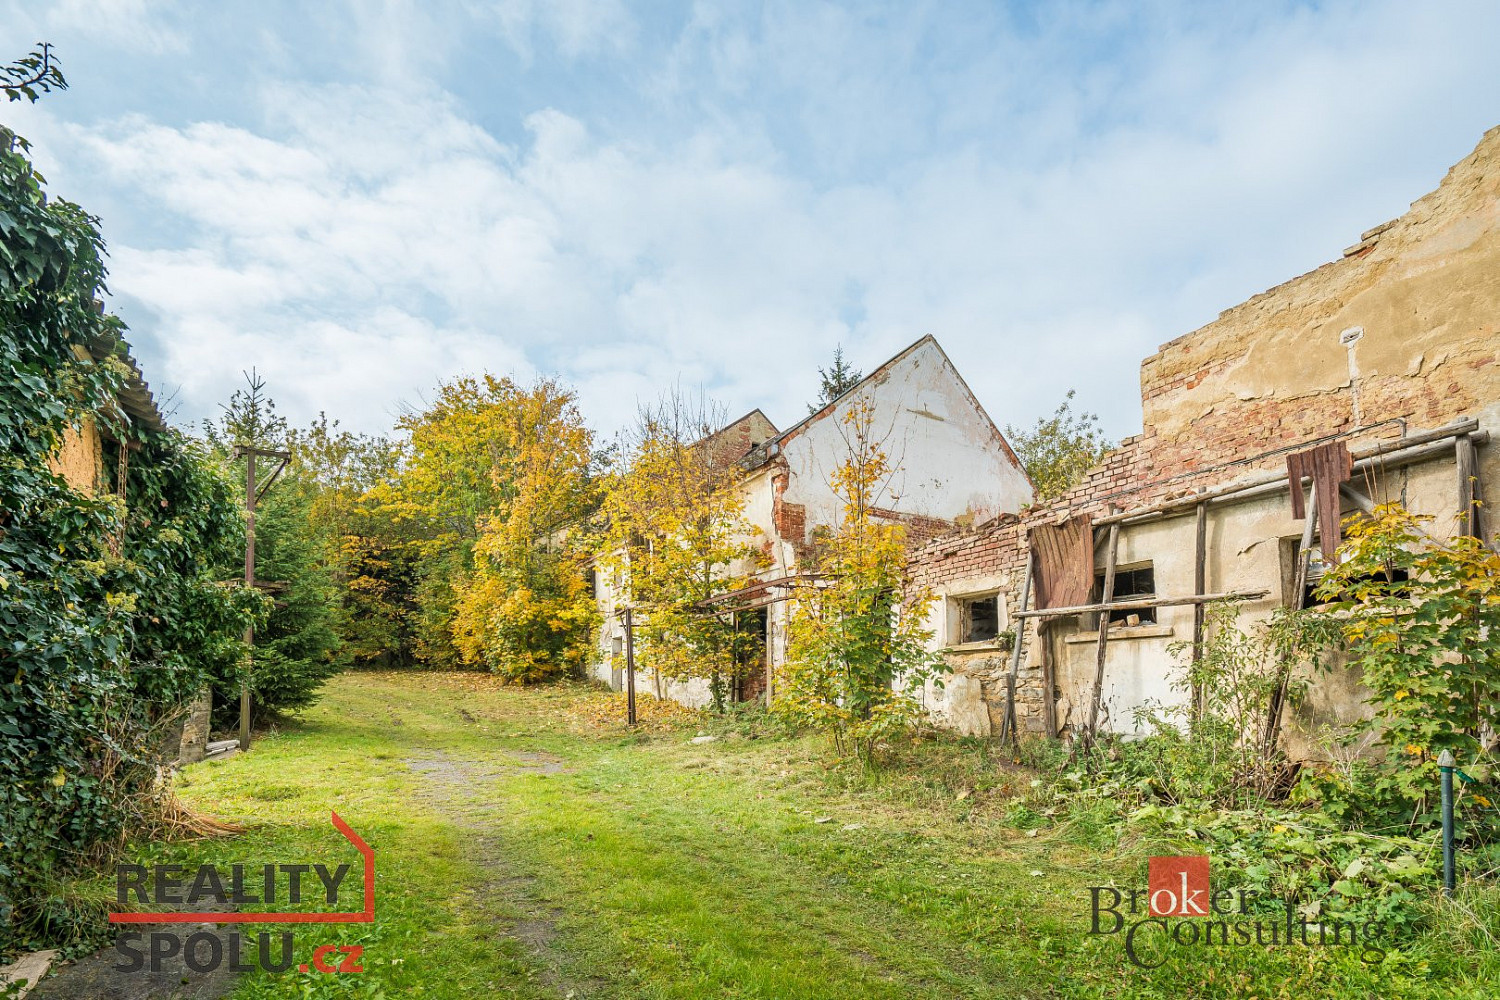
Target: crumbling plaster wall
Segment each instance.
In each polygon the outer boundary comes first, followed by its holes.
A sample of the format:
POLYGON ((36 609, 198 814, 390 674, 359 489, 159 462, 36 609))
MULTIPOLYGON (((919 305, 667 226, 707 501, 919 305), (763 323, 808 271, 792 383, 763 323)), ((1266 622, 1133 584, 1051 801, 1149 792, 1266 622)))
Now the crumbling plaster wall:
POLYGON ((1500 397, 1500 130, 1488 132, 1472 155, 1453 167, 1438 190, 1418 200, 1404 216, 1370 232, 1345 257, 1248 300, 1202 328, 1169 343, 1142 364, 1143 437, 1158 479, 1282 442, 1291 444, 1396 419, 1412 427, 1434 427, 1462 414, 1478 414, 1500 397))
POLYGON ((782 502, 803 507, 807 531, 842 520, 842 503, 829 486, 830 476, 849 454, 843 417, 854 404, 867 403, 872 407, 873 431, 895 471, 888 495, 878 503, 900 513, 951 521, 966 516, 981 518, 1018 510, 1033 497, 1030 483, 994 427, 937 344, 928 337, 843 398, 832 413, 796 428, 782 444, 781 455, 789 474, 782 502))
POLYGON ((98 489, 102 474, 102 443, 95 419, 91 416, 85 416, 79 427, 66 429, 57 453, 49 460, 49 467, 52 472, 62 477, 72 488, 92 496, 98 489))
MULTIPOLYGON (((1142 363, 1143 433, 1123 442, 1068 495, 1024 513, 1023 525, 1086 511, 1098 517, 1117 509, 1129 510, 1285 467, 1285 453, 1338 434, 1354 448, 1469 417, 1500 438, 1500 129, 1494 130, 1404 217, 1370 231, 1341 259, 1225 311, 1215 322, 1167 344, 1142 363)), ((1269 590, 1267 597, 1244 605, 1241 625, 1252 627, 1283 599, 1281 539, 1300 537, 1303 522, 1292 519, 1286 492, 1251 501, 1209 506, 1207 591, 1269 590)), ((1034 622, 1028 626, 1018 694, 1021 730, 1076 727, 1086 709, 1095 669, 1094 621, 1075 619, 1050 626, 1039 639, 1034 622), (1057 695, 1055 721, 1047 718, 1048 693, 1057 695)), ((1148 700, 1182 705, 1181 662, 1166 647, 1192 637, 1192 608, 1159 608, 1156 628, 1111 631, 1104 693, 1112 727, 1129 731, 1131 711, 1148 700)), ((1014 593, 1026 558, 1023 538, 1001 519, 934 540, 912 558, 913 573, 934 588, 962 587, 978 573, 1014 593)), ((1191 513, 1121 529, 1119 565, 1152 561, 1159 595, 1192 594, 1195 521, 1191 513)), ((1434 535, 1452 532, 1458 487, 1454 461, 1448 455, 1378 476, 1376 501, 1391 497, 1435 518, 1434 535)), ((1308 699, 1292 717, 1288 742, 1299 756, 1318 756, 1318 731, 1346 723, 1365 711, 1359 679, 1346 669, 1319 675, 1308 699)), ((1481 475, 1489 497, 1500 496, 1499 440, 1479 451, 1481 475)), ((993 717, 1004 686, 984 686, 993 717)), ((1499 503, 1489 513, 1488 536, 1500 527, 1499 503)), ((949 657, 956 670, 971 669, 963 657, 949 657)))

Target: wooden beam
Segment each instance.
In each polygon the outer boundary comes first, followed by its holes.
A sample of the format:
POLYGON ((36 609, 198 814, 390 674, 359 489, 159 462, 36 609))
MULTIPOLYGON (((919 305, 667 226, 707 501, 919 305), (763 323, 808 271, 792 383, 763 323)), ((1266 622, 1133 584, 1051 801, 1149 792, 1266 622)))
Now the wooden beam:
MULTIPOLYGON (((1207 502, 1200 502, 1196 509, 1195 553, 1194 574, 1194 597, 1203 596, 1206 586, 1206 552, 1207 502)), ((1194 667, 1201 661, 1204 635, 1205 607, 1203 602, 1193 604, 1194 617, 1191 661, 1194 667)), ((1193 700, 1196 718, 1201 718, 1204 708, 1205 693, 1201 685, 1195 681, 1193 685, 1193 700)))
POLYGON ((1066 617, 1099 611, 1133 610, 1145 608, 1197 605, 1226 600, 1254 600, 1266 597, 1270 591, 1264 590, 1238 591, 1205 594, 1173 598, 1156 597, 1152 598, 1133 598, 1128 600, 1018 612, 1014 617, 1023 618, 1039 618, 1066 617))
MULTIPOLYGON (((1266 474, 1246 481, 1206 489, 1190 495, 1148 506, 1099 518, 1094 523, 1097 528, 1115 522, 1134 524, 1187 513, 1202 502, 1242 501, 1288 489, 1288 476, 1283 472, 1266 474)), ((1466 434, 1479 446, 1489 441, 1487 432, 1479 431, 1477 421, 1463 420, 1439 429, 1352 451, 1355 472, 1396 464, 1405 464, 1451 450, 1448 440, 1466 434)))
MULTIPOLYGON (((1286 604, 1294 610, 1303 609, 1309 564, 1309 557, 1314 531, 1318 518, 1319 498, 1316 481, 1309 490, 1309 497, 1305 509, 1305 518, 1292 592, 1286 604)), ((1276 684, 1272 692, 1263 740, 1265 751, 1268 756, 1275 748, 1280 722, 1293 664, 1290 657, 1284 657, 1278 667, 1276 684)))
MULTIPOLYGON (((1006 708, 1002 723, 1000 738, 1002 742, 1008 737, 1014 738, 1016 734, 1016 705, 1015 696, 1022 651, 1026 619, 1017 615, 1012 615, 1016 620, 1010 669, 1007 677, 1006 708)), ((1027 558, 1020 598, 1020 612, 1024 613, 1029 602, 1032 579, 1032 558, 1028 549, 1027 558)))
POLYGON ((1458 479, 1459 513, 1459 531, 1465 536, 1483 538, 1480 522, 1481 511, 1478 492, 1479 470, 1475 445, 1471 436, 1465 435, 1456 438, 1456 459, 1458 479))
MULTIPOLYGON (((1102 699, 1102 686, 1104 677, 1109 629, 1109 612, 1107 608, 1100 612, 1096 653, 1096 671, 1090 704, 1088 725, 1084 735, 1085 747, 1091 745, 1095 736, 1102 699)), ((1119 522, 1110 523, 1105 573, 1101 603, 1107 605, 1112 603, 1118 551, 1119 522)))

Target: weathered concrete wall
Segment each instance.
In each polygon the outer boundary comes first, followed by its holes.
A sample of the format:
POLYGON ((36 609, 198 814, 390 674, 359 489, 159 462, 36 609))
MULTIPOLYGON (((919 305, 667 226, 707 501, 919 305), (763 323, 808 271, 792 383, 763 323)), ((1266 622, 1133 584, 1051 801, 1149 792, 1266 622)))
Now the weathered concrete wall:
POLYGON ((184 719, 179 744, 178 763, 183 764, 195 763, 204 759, 210 732, 212 693, 209 688, 205 688, 187 705, 187 713, 184 719))
MULTIPOLYGON (((1066 497, 1024 513, 1022 527, 1086 510, 1099 517, 1284 469, 1287 453, 1339 436, 1354 449, 1469 417, 1500 437, 1500 128, 1403 217, 1366 233, 1345 257, 1225 311, 1215 322, 1167 344, 1142 363, 1143 432, 1127 440, 1066 497)), ((1282 601, 1282 540, 1301 536, 1302 522, 1291 518, 1287 492, 1208 509, 1207 592, 1266 589, 1267 598, 1245 605, 1242 625, 1252 627, 1282 601)), ((1022 728, 1074 729, 1085 711, 1095 672, 1094 620, 1057 621, 1040 637, 1029 627, 1020 686, 1022 728), (1057 715, 1049 725, 1047 698, 1057 715)), ((1157 627, 1112 629, 1105 672, 1105 703, 1112 729, 1131 731, 1133 711, 1149 701, 1182 705, 1181 662, 1166 647, 1191 638, 1193 614, 1187 607, 1159 609, 1157 627)), ((1013 595, 1026 559, 1024 533, 1002 519, 932 541, 912 561, 917 576, 941 592, 975 585, 975 579, 1013 595)), ((1195 521, 1190 513, 1121 530, 1119 565, 1151 561, 1158 595, 1192 594, 1195 521)), ((1376 499, 1399 499, 1412 509, 1435 516, 1438 533, 1452 532, 1458 489, 1454 460, 1446 456, 1374 476, 1376 499)), ((1347 722, 1364 710, 1358 678, 1339 670, 1319 677, 1307 703, 1293 718, 1289 742, 1297 754, 1316 755, 1318 730, 1347 722)), ((1500 490, 1500 445, 1479 450, 1481 477, 1493 495, 1500 490)), ((1500 527, 1500 516, 1491 511, 1487 534, 1500 527)))

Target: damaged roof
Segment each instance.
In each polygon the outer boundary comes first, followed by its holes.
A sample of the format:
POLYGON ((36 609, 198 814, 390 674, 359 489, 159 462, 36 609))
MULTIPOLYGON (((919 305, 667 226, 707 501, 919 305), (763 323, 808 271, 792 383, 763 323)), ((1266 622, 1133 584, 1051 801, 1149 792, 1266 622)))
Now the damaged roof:
POLYGON ((112 357, 122 362, 129 371, 116 398, 117 404, 135 428, 158 432, 167 431, 167 425, 139 365, 130 352, 129 345, 120 337, 109 332, 89 340, 85 348, 95 361, 102 362, 112 357))

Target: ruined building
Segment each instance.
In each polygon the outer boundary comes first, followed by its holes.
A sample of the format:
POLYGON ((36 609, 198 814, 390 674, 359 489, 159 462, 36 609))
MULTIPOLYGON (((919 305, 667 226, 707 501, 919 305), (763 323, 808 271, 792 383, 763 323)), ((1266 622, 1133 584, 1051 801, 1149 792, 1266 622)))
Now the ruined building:
MULTIPOLYGON (((758 409, 732 423, 705 442, 721 459, 735 463, 754 543, 764 555, 755 586, 735 596, 735 604, 765 639, 766 660, 737 693, 746 699, 762 696, 785 652, 786 598, 790 582, 809 569, 810 546, 818 529, 836 527, 842 516, 841 504, 829 485, 829 477, 848 455, 841 418, 856 403, 870 404, 874 430, 896 471, 888 488, 889 506, 881 515, 906 524, 909 539, 920 541, 952 530, 957 523, 984 521, 1019 511, 1033 496, 1031 485, 1013 452, 935 339, 928 336, 911 345, 838 398, 788 429, 779 432, 758 409)), ((617 687, 621 683, 617 650, 624 638, 618 610, 627 582, 596 575, 595 591, 603 622, 593 674, 617 687)), ((668 695, 691 706, 710 701, 706 680, 670 684, 668 695)))
MULTIPOLYGON (((955 673, 943 689, 924 692, 933 715, 966 732, 988 734, 1003 725, 1013 677, 1018 729, 1067 737, 1086 727, 1101 662, 1099 728, 1129 733, 1137 709, 1149 702, 1184 705, 1183 658, 1168 645, 1193 639, 1202 626, 1200 595, 1240 594, 1244 626, 1265 618, 1275 606, 1297 604, 1317 578, 1320 550, 1333 548, 1338 515, 1393 499, 1435 518, 1428 530, 1440 537, 1471 531, 1493 538, 1500 516, 1475 504, 1485 484, 1500 484, 1500 267, 1500 128, 1403 216, 1367 231, 1340 259, 1249 299, 1198 330, 1168 342, 1141 363, 1143 433, 1126 440, 1065 497, 932 539, 913 556, 912 570, 942 596, 930 621, 955 673), (1112 558, 1114 608, 1057 614, 1057 609, 1099 604, 1112 558), (1311 491, 1307 473, 1325 495, 1295 510, 1292 493, 1311 491), (1021 633, 1020 654, 1013 656, 1006 633, 1021 633), (1029 568, 1031 581, 1027 613, 1020 612, 1029 568)), ((1315 755, 1318 730, 1353 719, 1363 710, 1358 676, 1339 672, 1318 678, 1308 701, 1287 719, 1286 739, 1295 754, 1315 755)))

